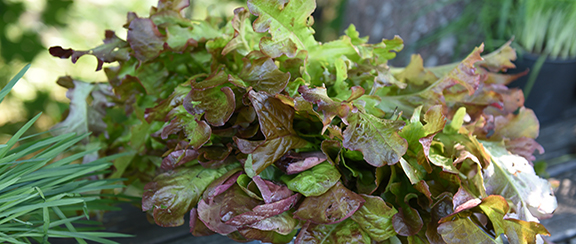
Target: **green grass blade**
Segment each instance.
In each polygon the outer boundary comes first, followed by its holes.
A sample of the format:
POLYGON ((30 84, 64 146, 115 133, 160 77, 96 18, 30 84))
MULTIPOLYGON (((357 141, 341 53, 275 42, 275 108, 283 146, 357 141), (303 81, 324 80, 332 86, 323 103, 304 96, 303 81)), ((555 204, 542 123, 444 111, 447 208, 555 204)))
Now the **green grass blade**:
POLYGON ((4 157, 6 154, 15 144, 20 138, 36 121, 40 116, 42 114, 40 113, 37 115, 20 128, 17 133, 13 135, 11 139, 7 142, 5 147, 1 149, 0 150, 0 159, 4 157))
POLYGON ((0 89, 0 103, 2 102, 4 98, 10 91, 17 82, 17 81, 21 79, 30 67, 30 64, 28 64, 18 72, 8 83, 1 91, 0 89))
MULTIPOLYGON (((62 211, 57 207, 52 207, 53 210, 57 215, 59 217, 63 220, 67 218, 66 217, 62 211)), ((77 232, 75 228, 71 223, 72 221, 68 222, 64 222, 64 224, 68 229, 71 232, 77 232)), ((79 243, 83 244, 87 244, 86 241, 81 238, 75 237, 76 241, 79 243)), ((78 219, 83 218, 83 216, 79 216, 75 218, 78 219)))

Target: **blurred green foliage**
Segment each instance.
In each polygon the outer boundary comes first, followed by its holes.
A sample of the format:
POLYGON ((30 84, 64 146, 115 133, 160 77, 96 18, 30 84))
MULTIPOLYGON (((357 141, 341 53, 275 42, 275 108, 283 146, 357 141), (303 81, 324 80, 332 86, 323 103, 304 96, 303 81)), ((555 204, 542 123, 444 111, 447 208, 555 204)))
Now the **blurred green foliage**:
MULTIPOLYGON (((21 17, 26 11, 25 6, 23 2, 15 2, 4 0, 0 0, 0 16, 3 16, 0 22, 0 53, 5 62, 17 59, 26 62, 31 62, 39 52, 46 50, 41 41, 40 35, 32 29, 23 29, 21 35, 16 37, 16 40, 11 40, 7 32, 8 25, 17 25, 21 17)), ((48 27, 52 26, 63 27, 67 25, 60 16, 65 15, 73 2, 73 0, 50 0, 41 14, 40 21, 48 27)))

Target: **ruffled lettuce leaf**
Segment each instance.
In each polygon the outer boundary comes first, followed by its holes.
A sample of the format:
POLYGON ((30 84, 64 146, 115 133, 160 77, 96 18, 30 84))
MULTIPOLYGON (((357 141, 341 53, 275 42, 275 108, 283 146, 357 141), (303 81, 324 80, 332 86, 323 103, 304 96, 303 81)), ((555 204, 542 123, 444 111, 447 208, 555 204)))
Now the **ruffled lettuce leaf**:
POLYGON ((386 165, 392 165, 398 162, 401 156, 405 154, 408 146, 406 140, 398 135, 398 131, 402 129, 405 123, 402 121, 381 119, 374 116, 361 110, 351 111, 347 118, 349 124, 343 134, 343 147, 352 150, 356 150, 362 152, 366 161, 371 165, 378 167, 386 165))
POLYGON ((388 239, 391 237, 397 235, 392 224, 392 218, 397 212, 396 208, 389 206, 381 197, 366 195, 361 195, 365 202, 363 206, 351 216, 351 220, 354 220, 360 227, 363 230, 370 236, 372 240, 380 242, 388 239))
POLYGON ((130 59, 130 49, 128 48, 129 44, 125 41, 117 37, 113 31, 107 30, 105 34, 104 44, 93 49, 86 51, 78 51, 71 49, 64 49, 59 46, 54 46, 49 48, 49 53, 53 56, 65 59, 70 58, 73 63, 76 63, 78 59, 82 56, 87 54, 95 56, 97 59, 97 66, 96 71, 101 70, 104 62, 109 63, 117 61, 126 61, 130 59))
POLYGON ((370 236, 362 229, 358 223, 350 219, 345 220, 345 221, 335 224, 328 225, 316 224, 309 222, 304 226, 298 235, 294 243, 305 243, 324 244, 333 243, 337 244, 350 243, 371 243, 370 236))
POLYGON ((294 57, 299 50, 306 50, 317 44, 313 36, 314 30, 310 27, 313 23, 312 13, 316 7, 315 1, 311 0, 272 1, 259 0, 250 0, 247 2, 249 10, 252 14, 259 17, 253 23, 254 30, 261 33, 268 32, 272 36, 262 38, 260 42, 260 49, 267 55, 274 58, 283 55, 290 57, 294 57))
POLYGON ((207 186, 229 170, 234 168, 238 168, 238 163, 230 166, 214 170, 206 169, 199 165, 196 165, 189 168, 181 168, 158 175, 154 180, 146 185, 142 201, 142 207, 143 211, 152 211, 156 223, 161 226, 167 227, 178 226, 184 224, 184 215, 190 211, 198 202, 207 186))
POLYGON ((317 224, 332 224, 341 222, 348 218, 364 204, 365 200, 359 195, 346 188, 342 183, 339 182, 331 188, 325 193, 319 196, 313 196, 305 198, 294 214, 295 218, 310 221, 317 224))
POLYGON ((292 126, 294 115, 294 109, 284 103, 280 100, 264 92, 259 92, 249 91, 248 96, 257 114, 261 130, 266 139, 263 141, 251 141, 235 137, 234 139, 239 149, 242 153, 251 154, 254 161, 251 167, 255 174, 258 174, 279 159, 290 150, 304 146, 308 143, 297 135, 292 126))

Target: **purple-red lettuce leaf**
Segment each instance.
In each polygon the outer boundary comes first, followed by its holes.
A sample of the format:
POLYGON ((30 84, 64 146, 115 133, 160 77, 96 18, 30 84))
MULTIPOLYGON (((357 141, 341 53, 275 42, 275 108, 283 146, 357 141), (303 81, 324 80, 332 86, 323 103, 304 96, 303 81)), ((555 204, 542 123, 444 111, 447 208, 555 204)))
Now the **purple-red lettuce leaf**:
POLYGON ((239 226, 229 225, 225 223, 234 217, 243 213, 250 212, 255 207, 263 202, 246 195, 237 184, 235 184, 222 193, 214 197, 211 203, 208 203, 203 199, 199 201, 197 209, 199 219, 211 230, 220 234, 226 235, 234 232, 238 230, 239 226))
POLYGON ((533 138, 521 137, 514 139, 510 140, 508 139, 504 139, 504 143, 507 150, 514 154, 521 156, 525 158, 531 162, 537 159, 533 155, 535 151, 539 151, 539 155, 544 153, 544 148, 537 142, 533 138))
POLYGON ((280 185, 268 180, 262 179, 259 175, 252 178, 259 190, 265 203, 271 203, 290 197, 293 193, 289 188, 283 185, 280 185))
POLYGON ((263 141, 250 141, 236 137, 234 139, 240 151, 246 154, 252 154, 253 161, 251 169, 258 174, 279 159, 290 150, 307 145, 306 141, 298 137, 293 127, 294 109, 280 100, 263 92, 259 92, 249 91, 248 96, 257 114, 261 130, 266 139, 263 141))
POLYGON ((143 211, 153 211, 154 220, 158 225, 166 227, 178 226, 184 223, 184 215, 195 206, 206 188, 211 182, 224 174, 231 169, 238 168, 238 163, 230 166, 217 169, 206 169, 199 165, 196 165, 189 168, 181 168, 161 174, 155 177, 153 181, 147 184, 142 199, 142 207, 143 211))
POLYGON ((271 37, 262 38, 260 42, 260 49, 269 56, 275 58, 284 54, 289 57, 295 57, 298 50, 306 50, 318 44, 313 37, 314 30, 310 27, 313 23, 312 13, 316 7, 315 1, 311 0, 272 1, 261 0, 249 0, 247 3, 250 12, 259 17, 253 22, 253 27, 256 32, 262 33, 269 32, 271 37))
POLYGON ((500 140, 506 138, 511 139, 515 139, 523 137, 535 139, 538 137, 539 131, 539 123, 534 112, 530 109, 523 107, 521 107, 517 114, 508 114, 504 116, 498 116, 494 118, 494 134, 489 137, 488 136, 489 140, 500 140))
POLYGON ((250 225, 258 222, 270 217, 278 215, 287 211, 293 208, 296 204, 300 198, 300 194, 296 193, 289 197, 272 203, 263 204, 255 206, 252 210, 243 213, 235 216, 229 220, 225 222, 228 225, 237 226, 241 226, 250 225))
POLYGON ((299 233, 294 243, 297 244, 334 244, 357 243, 372 243, 370 236, 364 231, 358 223, 350 219, 348 219, 342 222, 334 224, 316 224, 309 222, 306 223, 299 233))
POLYGON ((453 207, 451 199, 453 194, 445 192, 438 196, 435 202, 431 207, 430 212, 430 219, 427 225, 426 233, 425 234, 429 242, 433 244, 444 244, 445 242, 442 237, 438 232, 439 220, 453 213, 453 207))
MULTIPOLYGON (((482 45, 476 48, 461 62, 454 67, 450 66, 448 71, 442 70, 435 75, 441 78, 430 85, 418 91, 404 91, 399 94, 386 94, 386 89, 381 89, 375 94, 380 96, 381 102, 377 107, 386 112, 391 112, 397 109, 406 113, 411 113, 418 105, 423 105, 426 110, 433 105, 446 103, 444 96, 448 94, 457 93, 473 94, 479 86, 484 76, 483 77, 474 64, 482 60, 480 53, 484 50, 482 45)), ((412 60, 412 62, 417 62, 417 60, 412 60)))
POLYGON ((214 198, 227 190, 235 184, 240 176, 242 176, 241 168, 240 167, 229 171, 224 174, 219 178, 213 181, 208 185, 203 193, 202 199, 208 204, 212 204, 214 198))
POLYGON ((298 229, 299 221, 293 218, 293 214, 290 210, 283 213, 260 221, 253 224, 249 225, 250 228, 266 231, 273 231, 278 233, 282 235, 287 235, 298 229))
POLYGON ((325 193, 319 196, 306 197, 294 214, 295 218, 312 222, 318 224, 332 224, 341 222, 348 218, 353 214, 364 204, 365 200, 359 195, 346 188, 342 183, 339 182, 331 188, 325 193))
POLYGON ((331 123, 333 119, 337 116, 344 118, 347 116, 351 108, 349 104, 345 102, 339 102, 334 100, 328 96, 326 87, 321 87, 309 88, 306 86, 302 86, 297 90, 305 100, 318 106, 317 111, 322 113, 322 122, 324 126, 321 133, 323 134, 324 132, 331 123))
POLYGON ((238 75, 239 78, 244 82, 246 86, 252 87, 255 91, 263 91, 273 95, 277 94, 284 90, 290 79, 290 73, 280 71, 272 59, 258 51, 254 51, 243 58, 243 66, 238 75))
POLYGON ((285 175, 280 178, 287 186, 292 191, 298 192, 307 197, 318 196, 324 194, 340 181, 341 175, 336 167, 327 162, 326 161, 296 175, 285 175))
POLYGON ((421 230, 423 226, 423 222, 422 218, 417 210, 412 207, 408 204, 409 200, 417 197, 414 193, 410 193, 405 196, 404 200, 398 209, 398 212, 393 216, 392 221, 393 226, 395 231, 400 235, 405 236, 412 236, 417 234, 421 230))
POLYGON ((237 162, 236 158, 231 154, 233 150, 231 143, 225 145, 218 145, 204 146, 198 150, 198 160, 200 164, 207 168, 217 168, 227 163, 232 162, 237 162))
POLYGON ((284 172, 289 175, 295 174, 309 169, 327 160, 327 158, 325 154, 321 152, 313 152, 297 153, 290 151, 277 161, 275 162, 275 166, 284 172))
POLYGON ((355 221, 360 227, 363 230, 371 237, 371 239, 378 242, 386 240, 395 235, 397 235, 392 224, 392 217, 398 212, 392 205, 392 207, 381 198, 377 196, 363 195, 360 196, 366 201, 362 207, 351 216, 351 220, 355 221))
POLYGON ((59 46, 54 46, 49 48, 49 51, 52 56, 61 58, 65 59, 67 58, 71 58, 72 63, 76 63, 77 60, 82 56, 86 54, 92 55, 96 57, 98 61, 96 71, 101 70, 104 62, 109 63, 117 61, 126 61, 130 59, 130 50, 127 42, 117 37, 113 31, 107 30, 105 34, 104 44, 93 49, 86 51, 77 51, 70 49, 64 49, 59 46))
POLYGON ((210 235, 217 234, 206 227, 206 226, 198 217, 197 209, 193 208, 190 212, 190 223, 189 221, 190 233, 194 236, 208 236, 210 235))
POLYGON ((377 167, 381 167, 385 165, 392 165, 396 163, 400 160, 401 156, 405 154, 408 146, 406 140, 398 135, 398 131, 402 129, 405 123, 402 121, 381 119, 360 110, 355 111, 351 111, 346 119, 349 124, 343 134, 343 147, 348 149, 362 152, 366 161, 371 165, 377 167))
POLYGON ((198 157, 198 153, 196 150, 188 149, 183 149, 181 150, 173 151, 167 156, 162 160, 161 168, 165 170, 172 170, 179 166, 194 160, 198 157))
POLYGON ((157 57, 164 48, 164 45, 166 37, 161 34, 156 26, 151 19, 143 18, 135 18, 130 21, 128 28, 127 37, 127 41, 131 48, 134 52, 134 55, 139 61, 144 62, 148 61, 157 57))

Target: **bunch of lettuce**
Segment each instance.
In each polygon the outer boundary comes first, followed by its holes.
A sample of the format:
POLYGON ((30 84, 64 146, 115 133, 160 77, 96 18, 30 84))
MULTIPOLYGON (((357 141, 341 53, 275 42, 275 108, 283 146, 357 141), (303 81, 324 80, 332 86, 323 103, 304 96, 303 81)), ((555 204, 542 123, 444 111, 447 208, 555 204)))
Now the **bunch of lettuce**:
POLYGON ((206 20, 191 20, 180 15, 188 0, 161 0, 146 19, 129 12, 126 41, 108 31, 103 45, 84 51, 52 47, 51 54, 74 62, 83 55, 95 55, 100 70, 104 62, 119 64, 105 69, 108 83, 86 83, 64 76, 58 82, 70 89, 71 105, 68 117, 58 126, 79 132, 94 132, 89 142, 107 148, 94 157, 123 152, 128 154, 115 160, 113 177, 130 178, 128 192, 142 195, 142 208, 150 214, 158 225, 169 227, 184 224, 184 215, 190 214, 190 232, 196 236, 221 234, 238 241, 258 240, 274 243, 288 243, 296 236, 296 243, 425 243, 500 242, 504 236, 513 243, 533 243, 549 233, 537 220, 551 216, 557 204, 549 184, 535 175, 531 162, 535 150, 544 151, 534 139, 538 136, 539 124, 533 112, 523 106, 523 92, 504 85, 518 77, 499 73, 514 67, 515 51, 507 44, 495 52, 481 57, 482 45, 460 63, 424 69, 422 58, 416 54, 406 68, 389 67, 387 63, 404 45, 399 37, 370 45, 351 25, 338 40, 322 43, 315 41, 311 14, 315 8, 314 0, 249 0, 246 8, 237 8, 231 21, 210 15, 206 20))

